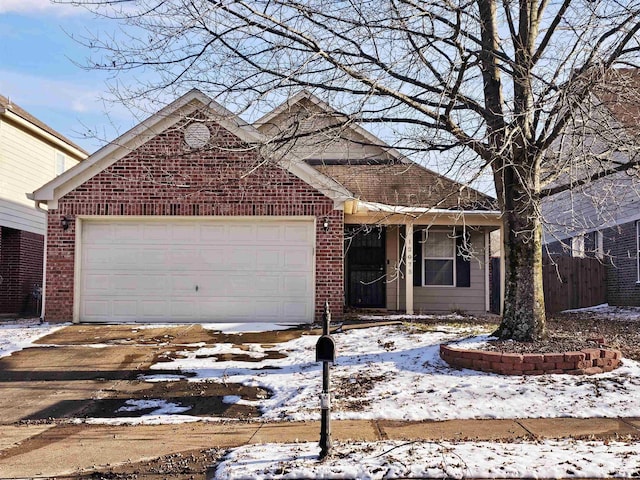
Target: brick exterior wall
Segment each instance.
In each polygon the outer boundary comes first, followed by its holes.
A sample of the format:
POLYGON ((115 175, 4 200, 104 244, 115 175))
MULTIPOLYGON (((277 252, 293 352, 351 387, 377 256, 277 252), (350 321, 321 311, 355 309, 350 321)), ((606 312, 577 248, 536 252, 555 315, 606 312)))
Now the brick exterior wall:
POLYGON ((638 285, 636 225, 634 221, 625 224, 603 230, 603 247, 607 260, 607 291, 609 304, 623 306, 640 306, 640 283, 638 285))
POLYGON ((39 315, 39 301, 32 295, 35 286, 42 286, 42 278, 44 243, 44 236, 29 232, 4 227, 0 227, 0 276, 3 280, 0 284, 0 314, 25 315, 39 315))
POLYGON ((334 210, 333 201, 292 174, 262 159, 257 151, 217 124, 207 123, 212 135, 211 144, 199 151, 189 149, 183 141, 183 123, 166 130, 61 198, 57 210, 49 210, 46 304, 46 319, 50 321, 67 321, 72 319, 74 275, 75 217, 80 215, 153 216, 317 216, 315 317, 320 318, 326 299, 330 302, 333 318, 341 318, 343 313, 343 211, 334 210), (64 231, 61 226, 62 217, 70 219, 70 227, 64 231), (325 233, 321 225, 326 217, 329 221, 329 231, 325 233))

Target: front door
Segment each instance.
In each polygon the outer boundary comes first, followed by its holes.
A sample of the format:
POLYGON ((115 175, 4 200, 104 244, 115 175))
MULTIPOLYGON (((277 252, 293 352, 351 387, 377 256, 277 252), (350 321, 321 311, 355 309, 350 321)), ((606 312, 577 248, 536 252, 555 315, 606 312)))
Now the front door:
POLYGON ((386 304, 385 293, 386 278, 385 273, 385 227, 359 227, 349 227, 345 230, 346 278, 347 305, 351 307, 364 308, 384 308, 386 304))

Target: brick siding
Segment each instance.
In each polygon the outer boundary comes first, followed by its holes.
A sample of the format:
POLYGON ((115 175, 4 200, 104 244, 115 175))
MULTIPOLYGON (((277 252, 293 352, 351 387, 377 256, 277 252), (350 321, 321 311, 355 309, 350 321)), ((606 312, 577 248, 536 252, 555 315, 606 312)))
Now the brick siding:
POLYGON ((608 259, 607 266, 607 291, 609 304, 623 306, 640 306, 640 285, 636 283, 638 278, 637 269, 637 247, 635 222, 631 222, 603 230, 603 247, 608 259))
POLYGON ((38 301, 32 294, 36 286, 42 285, 43 254, 44 248, 44 236, 29 232, 0 226, 0 276, 3 280, 0 284, 0 313, 18 315, 39 315, 38 301))
POLYGON ((72 319, 74 273, 75 217, 80 215, 153 216, 317 216, 315 317, 320 318, 326 299, 330 302, 333 318, 341 318, 343 311, 343 213, 334 209, 333 201, 292 174, 262 159, 257 151, 215 123, 207 123, 213 136, 209 146, 199 151, 191 150, 183 143, 183 123, 163 132, 61 198, 57 209, 49 211, 46 307, 46 320, 65 321, 72 319), (61 226, 62 216, 70 219, 70 227, 65 231, 61 226), (329 230, 325 233, 322 227, 324 218, 329 219, 329 230))
POLYGON ((455 367, 505 375, 527 375, 560 374, 589 375, 612 371, 621 365, 622 356, 620 351, 607 348, 590 348, 575 352, 540 353, 528 353, 522 354, 454 348, 441 343, 440 348, 440 357, 449 364, 455 367))

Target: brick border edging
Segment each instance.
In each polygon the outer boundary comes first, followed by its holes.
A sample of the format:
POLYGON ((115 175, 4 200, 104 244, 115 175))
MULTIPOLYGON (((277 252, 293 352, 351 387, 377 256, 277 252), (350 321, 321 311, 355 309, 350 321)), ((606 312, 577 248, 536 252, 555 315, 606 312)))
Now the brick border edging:
POLYGON ((539 354, 531 353, 522 354, 454 348, 448 345, 440 344, 440 357, 451 366, 504 375, 527 375, 560 374, 589 375, 612 371, 621 365, 622 356, 620 351, 606 348, 595 348, 572 352, 539 354))

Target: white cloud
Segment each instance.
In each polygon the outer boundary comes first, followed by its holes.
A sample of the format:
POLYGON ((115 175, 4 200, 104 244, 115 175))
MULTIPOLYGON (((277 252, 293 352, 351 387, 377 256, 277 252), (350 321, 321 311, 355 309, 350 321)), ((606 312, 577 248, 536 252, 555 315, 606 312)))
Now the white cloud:
POLYGON ((49 0, 2 0, 0 3, 0 14, 5 13, 13 13, 29 15, 52 14, 58 16, 64 16, 81 14, 87 12, 83 8, 67 4, 53 3, 49 0))

